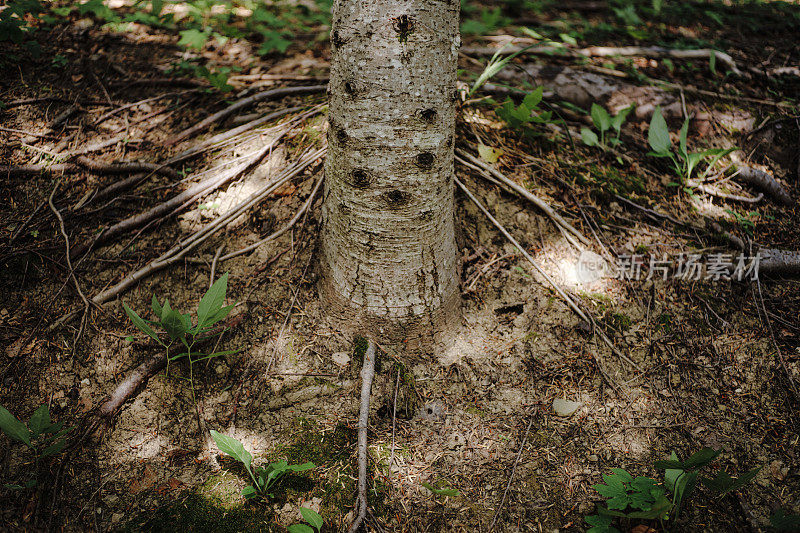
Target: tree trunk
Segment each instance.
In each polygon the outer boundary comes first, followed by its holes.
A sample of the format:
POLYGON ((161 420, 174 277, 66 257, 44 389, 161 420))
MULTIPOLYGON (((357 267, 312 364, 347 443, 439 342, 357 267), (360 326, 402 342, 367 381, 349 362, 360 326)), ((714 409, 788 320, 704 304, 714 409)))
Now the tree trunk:
POLYGON ((335 0, 332 8, 330 99, 327 161, 320 247, 320 295, 330 317, 348 330, 371 334, 384 343, 406 342, 423 349, 459 322, 458 264, 454 233, 453 149, 455 132, 456 64, 460 41, 458 30, 459 0, 335 0))

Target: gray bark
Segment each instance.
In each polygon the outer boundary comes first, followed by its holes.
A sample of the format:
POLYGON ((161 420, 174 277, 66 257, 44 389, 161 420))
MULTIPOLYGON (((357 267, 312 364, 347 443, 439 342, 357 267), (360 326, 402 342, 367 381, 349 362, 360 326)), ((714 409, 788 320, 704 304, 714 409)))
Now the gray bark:
POLYGON ((450 329, 458 321, 459 301, 457 255, 454 233, 453 145, 455 132, 456 64, 460 41, 458 32, 459 4, 458 0, 372 0, 335 0, 332 8, 330 99, 327 161, 320 245, 320 296, 332 321, 375 336, 383 342, 405 341, 421 348, 450 329))

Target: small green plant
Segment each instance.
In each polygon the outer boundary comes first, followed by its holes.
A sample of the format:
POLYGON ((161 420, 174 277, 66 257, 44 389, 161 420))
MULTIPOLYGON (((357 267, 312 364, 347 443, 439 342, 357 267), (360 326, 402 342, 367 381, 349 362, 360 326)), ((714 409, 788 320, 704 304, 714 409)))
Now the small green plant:
MULTIPOLYGON (((300 472, 312 469, 316 467, 315 463, 308 462, 297 465, 289 465, 285 460, 270 464, 266 467, 252 467, 252 456, 237 439, 222 434, 211 429, 210 434, 218 447, 222 452, 243 464, 253 483, 243 490, 242 495, 249 499, 260 497, 265 498, 275 497, 273 492, 285 475, 290 472, 300 472)), ((304 513, 304 518, 308 519, 304 513)))
POLYGON ((482 8, 478 18, 469 18, 462 23, 460 29, 462 34, 467 35, 484 35, 509 25, 512 21, 503 15, 500 7, 496 7, 490 10, 486 7, 482 8))
POLYGON ((48 405, 43 405, 36 409, 26 424, 18 419, 4 407, 0 404, 0 430, 12 439, 26 445, 34 454, 34 464, 33 477, 20 484, 4 484, 5 488, 13 490, 27 489, 36 486, 37 482, 38 463, 43 458, 57 454, 63 449, 66 443, 66 435, 74 427, 64 428, 64 422, 52 423, 48 405))
POLYGON ((471 96, 485 83, 492 78, 498 73, 512 60, 519 55, 523 53, 528 49, 537 45, 531 45, 510 54, 502 58, 501 54, 506 47, 504 46, 497 50, 490 59, 485 68, 473 85, 468 94, 471 96))
POLYGON ((615 116, 611 117, 605 109, 597 104, 593 102, 590 113, 594 124, 600 134, 599 138, 595 132, 586 127, 581 129, 581 139, 586 146, 599 147, 605 151, 610 147, 615 147, 621 143, 620 138, 621 128, 629 113, 634 109, 634 105, 629 106, 619 111, 615 116), (616 137, 606 140, 606 132, 613 128, 616 133, 616 137))
POLYGON ((524 97, 522 102, 517 106, 511 99, 507 99, 502 105, 496 109, 496 114, 513 129, 522 131, 527 136, 535 135, 534 130, 529 125, 552 123, 558 122, 552 117, 552 111, 539 110, 539 103, 541 102, 543 94, 543 88, 539 87, 524 97))
POLYGON ((424 481, 421 485, 430 491, 437 496, 452 497, 456 497, 460 495, 460 493, 458 490, 450 488, 438 488, 424 481))
POLYGON ((305 524, 298 524, 290 525, 288 528, 289 533, 314 533, 314 528, 319 533, 323 524, 323 519, 318 513, 311 509, 302 507, 300 509, 301 514, 306 522, 311 525, 311 527, 305 524))
POLYGON ((673 183, 672 186, 683 186, 686 192, 691 192, 688 183, 695 169, 699 163, 705 161, 707 165, 701 177, 705 177, 708 173, 721 158, 733 152, 737 148, 721 149, 707 149, 701 152, 689 152, 687 148, 687 139, 690 117, 687 116, 679 133, 679 143, 677 156, 672 150, 672 142, 670 138, 668 127, 659 107, 653 113, 648 132, 648 142, 652 150, 648 155, 669 158, 673 163, 675 171, 682 178, 682 183, 673 183))
POLYGON ((662 522, 679 517, 681 510, 689 500, 698 482, 715 493, 719 497, 743 487, 753 480, 760 470, 760 466, 748 471, 734 479, 726 471, 718 471, 713 478, 701 476, 700 471, 711 464, 719 455, 721 451, 705 448, 690 456, 686 461, 680 461, 675 453, 671 454, 670 459, 653 463, 656 469, 665 470, 663 485, 652 478, 639 476, 634 477, 622 468, 611 468, 612 474, 603 475, 604 483, 591 487, 606 499, 605 504, 597 504, 597 514, 585 517, 586 522, 592 526, 587 533, 620 533, 612 524, 616 518, 635 519, 657 519, 662 522))
POLYGON ((790 533, 800 531, 800 515, 789 514, 788 515, 784 509, 777 509, 770 517, 770 525, 775 531, 790 533))
POLYGON ((189 380, 192 388, 192 395, 194 400, 193 364, 220 356, 235 353, 236 351, 221 351, 208 354, 193 350, 195 345, 221 334, 221 331, 214 334, 211 330, 215 325, 226 318, 234 305, 224 306, 227 290, 228 273, 224 273, 208 290, 199 302, 194 321, 189 313, 183 314, 171 307, 167 298, 162 305, 156 296, 152 297, 151 308, 157 320, 153 321, 143 319, 123 302, 124 310, 137 329, 149 336, 165 349, 167 360, 167 374, 171 362, 184 358, 188 359, 190 372, 189 380), (168 340, 164 341, 152 327, 157 326, 165 333, 168 340), (171 355, 170 350, 177 345, 178 354, 171 355))

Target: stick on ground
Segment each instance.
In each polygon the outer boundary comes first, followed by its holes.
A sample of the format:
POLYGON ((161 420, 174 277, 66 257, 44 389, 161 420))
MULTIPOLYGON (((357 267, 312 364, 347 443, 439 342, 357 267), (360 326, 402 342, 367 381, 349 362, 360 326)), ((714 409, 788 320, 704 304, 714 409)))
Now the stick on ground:
POLYGON ((376 347, 375 342, 369 339, 362 369, 362 384, 358 431, 358 459, 359 467, 358 490, 359 512, 347 533, 355 533, 361 525, 366 515, 367 509, 367 451, 369 407, 372 383, 375 371, 375 361, 376 347))

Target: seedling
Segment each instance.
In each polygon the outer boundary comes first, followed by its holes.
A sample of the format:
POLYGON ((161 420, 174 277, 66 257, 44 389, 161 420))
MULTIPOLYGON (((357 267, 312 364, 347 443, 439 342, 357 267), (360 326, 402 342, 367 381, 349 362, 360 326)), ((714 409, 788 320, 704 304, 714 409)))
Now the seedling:
POLYGON ((220 356, 235 353, 237 350, 215 352, 210 354, 194 351, 194 346, 198 343, 220 335, 222 331, 214 333, 211 330, 215 325, 226 318, 234 305, 223 306, 226 297, 228 273, 224 273, 208 290, 199 301, 195 320, 188 314, 183 314, 171 307, 167 298, 162 305, 154 294, 152 298, 151 307, 157 320, 153 321, 143 319, 123 302, 124 310, 135 326, 165 349, 167 360, 167 375, 169 371, 169 363, 184 358, 189 362, 190 375, 189 380, 192 387, 192 396, 194 400, 193 364, 220 356), (165 343, 152 327, 157 326, 165 333, 169 340, 165 343), (170 350, 176 345, 178 354, 170 356, 170 350))
POLYGON ((761 468, 752 469, 735 479, 725 472, 720 470, 713 478, 700 476, 700 470, 709 465, 718 457, 721 451, 705 448, 694 454, 685 461, 680 461, 674 451, 668 460, 654 462, 655 468, 665 470, 663 485, 650 477, 634 477, 622 468, 611 468, 612 474, 603 475, 605 483, 592 486, 601 496, 606 498, 605 505, 598 503, 596 515, 587 516, 586 521, 591 527, 587 533, 595 533, 620 532, 612 524, 615 518, 640 519, 657 519, 661 522, 677 518, 699 482, 720 497, 732 491, 738 490, 753 480, 761 468))
POLYGON ((669 158, 673 163, 675 171, 682 180, 681 184, 670 184, 676 186, 682 185, 687 193, 692 191, 687 186, 694 170, 700 162, 706 161, 707 166, 701 177, 705 177, 708 173, 721 158, 736 150, 736 148, 720 149, 707 149, 701 152, 688 153, 687 144, 687 139, 690 117, 687 116, 679 133, 679 143, 677 156, 672 150, 672 142, 669 135, 668 127, 659 107, 657 107, 652 116, 648 133, 648 142, 652 150, 648 155, 669 158))
POLYGON ((591 108, 591 117, 596 128, 600 133, 599 139, 597 134, 589 128, 585 127, 581 129, 581 138, 585 145, 599 147, 605 151, 610 147, 615 147, 621 143, 620 138, 622 124, 624 123, 628 115, 636 106, 631 105, 619 111, 615 116, 611 117, 605 109, 594 102, 591 108), (616 133, 616 137, 609 139, 606 143, 606 132, 613 128, 616 133))
POLYGON ((66 441, 66 434, 75 427, 65 428, 63 422, 53 423, 50 418, 50 413, 47 405, 42 405, 34 411, 27 424, 19 420, 0 404, 0 429, 13 440, 24 444, 33 452, 35 460, 34 464, 33 477, 22 484, 3 484, 6 489, 16 490, 32 488, 37 484, 36 474, 38 470, 38 462, 43 458, 57 454, 64 448, 66 441))
POLYGON ((458 490, 450 488, 437 488, 430 484, 423 481, 422 486, 430 491, 437 496, 452 497, 456 497, 460 495, 460 493, 458 490))
POLYGON ((310 509, 301 506, 300 511, 305 521, 309 523, 313 528, 305 524, 298 524, 290 525, 288 528, 289 533, 314 533, 314 528, 319 533, 323 524, 323 519, 318 513, 311 509, 310 509))
POLYGON ((525 134, 529 135, 533 132, 529 127, 530 124, 543 124, 557 122, 553 119, 551 111, 541 111, 538 104, 542 101, 543 91, 543 87, 539 87, 532 92, 526 95, 519 106, 515 105, 511 99, 506 100, 503 105, 496 109, 497 115, 508 124, 510 128, 520 130, 525 134))
MULTIPOLYGON (((273 492, 287 472, 300 472, 312 469, 316 467, 315 463, 308 462, 298 465, 289 465, 285 460, 270 464, 265 468, 252 466, 252 456, 237 439, 221 434, 211 429, 210 434, 218 447, 222 452, 243 464, 253 483, 244 488, 242 495, 247 499, 259 498, 274 498, 273 492)), ((304 513, 304 517, 308 522, 308 518, 304 513)))

